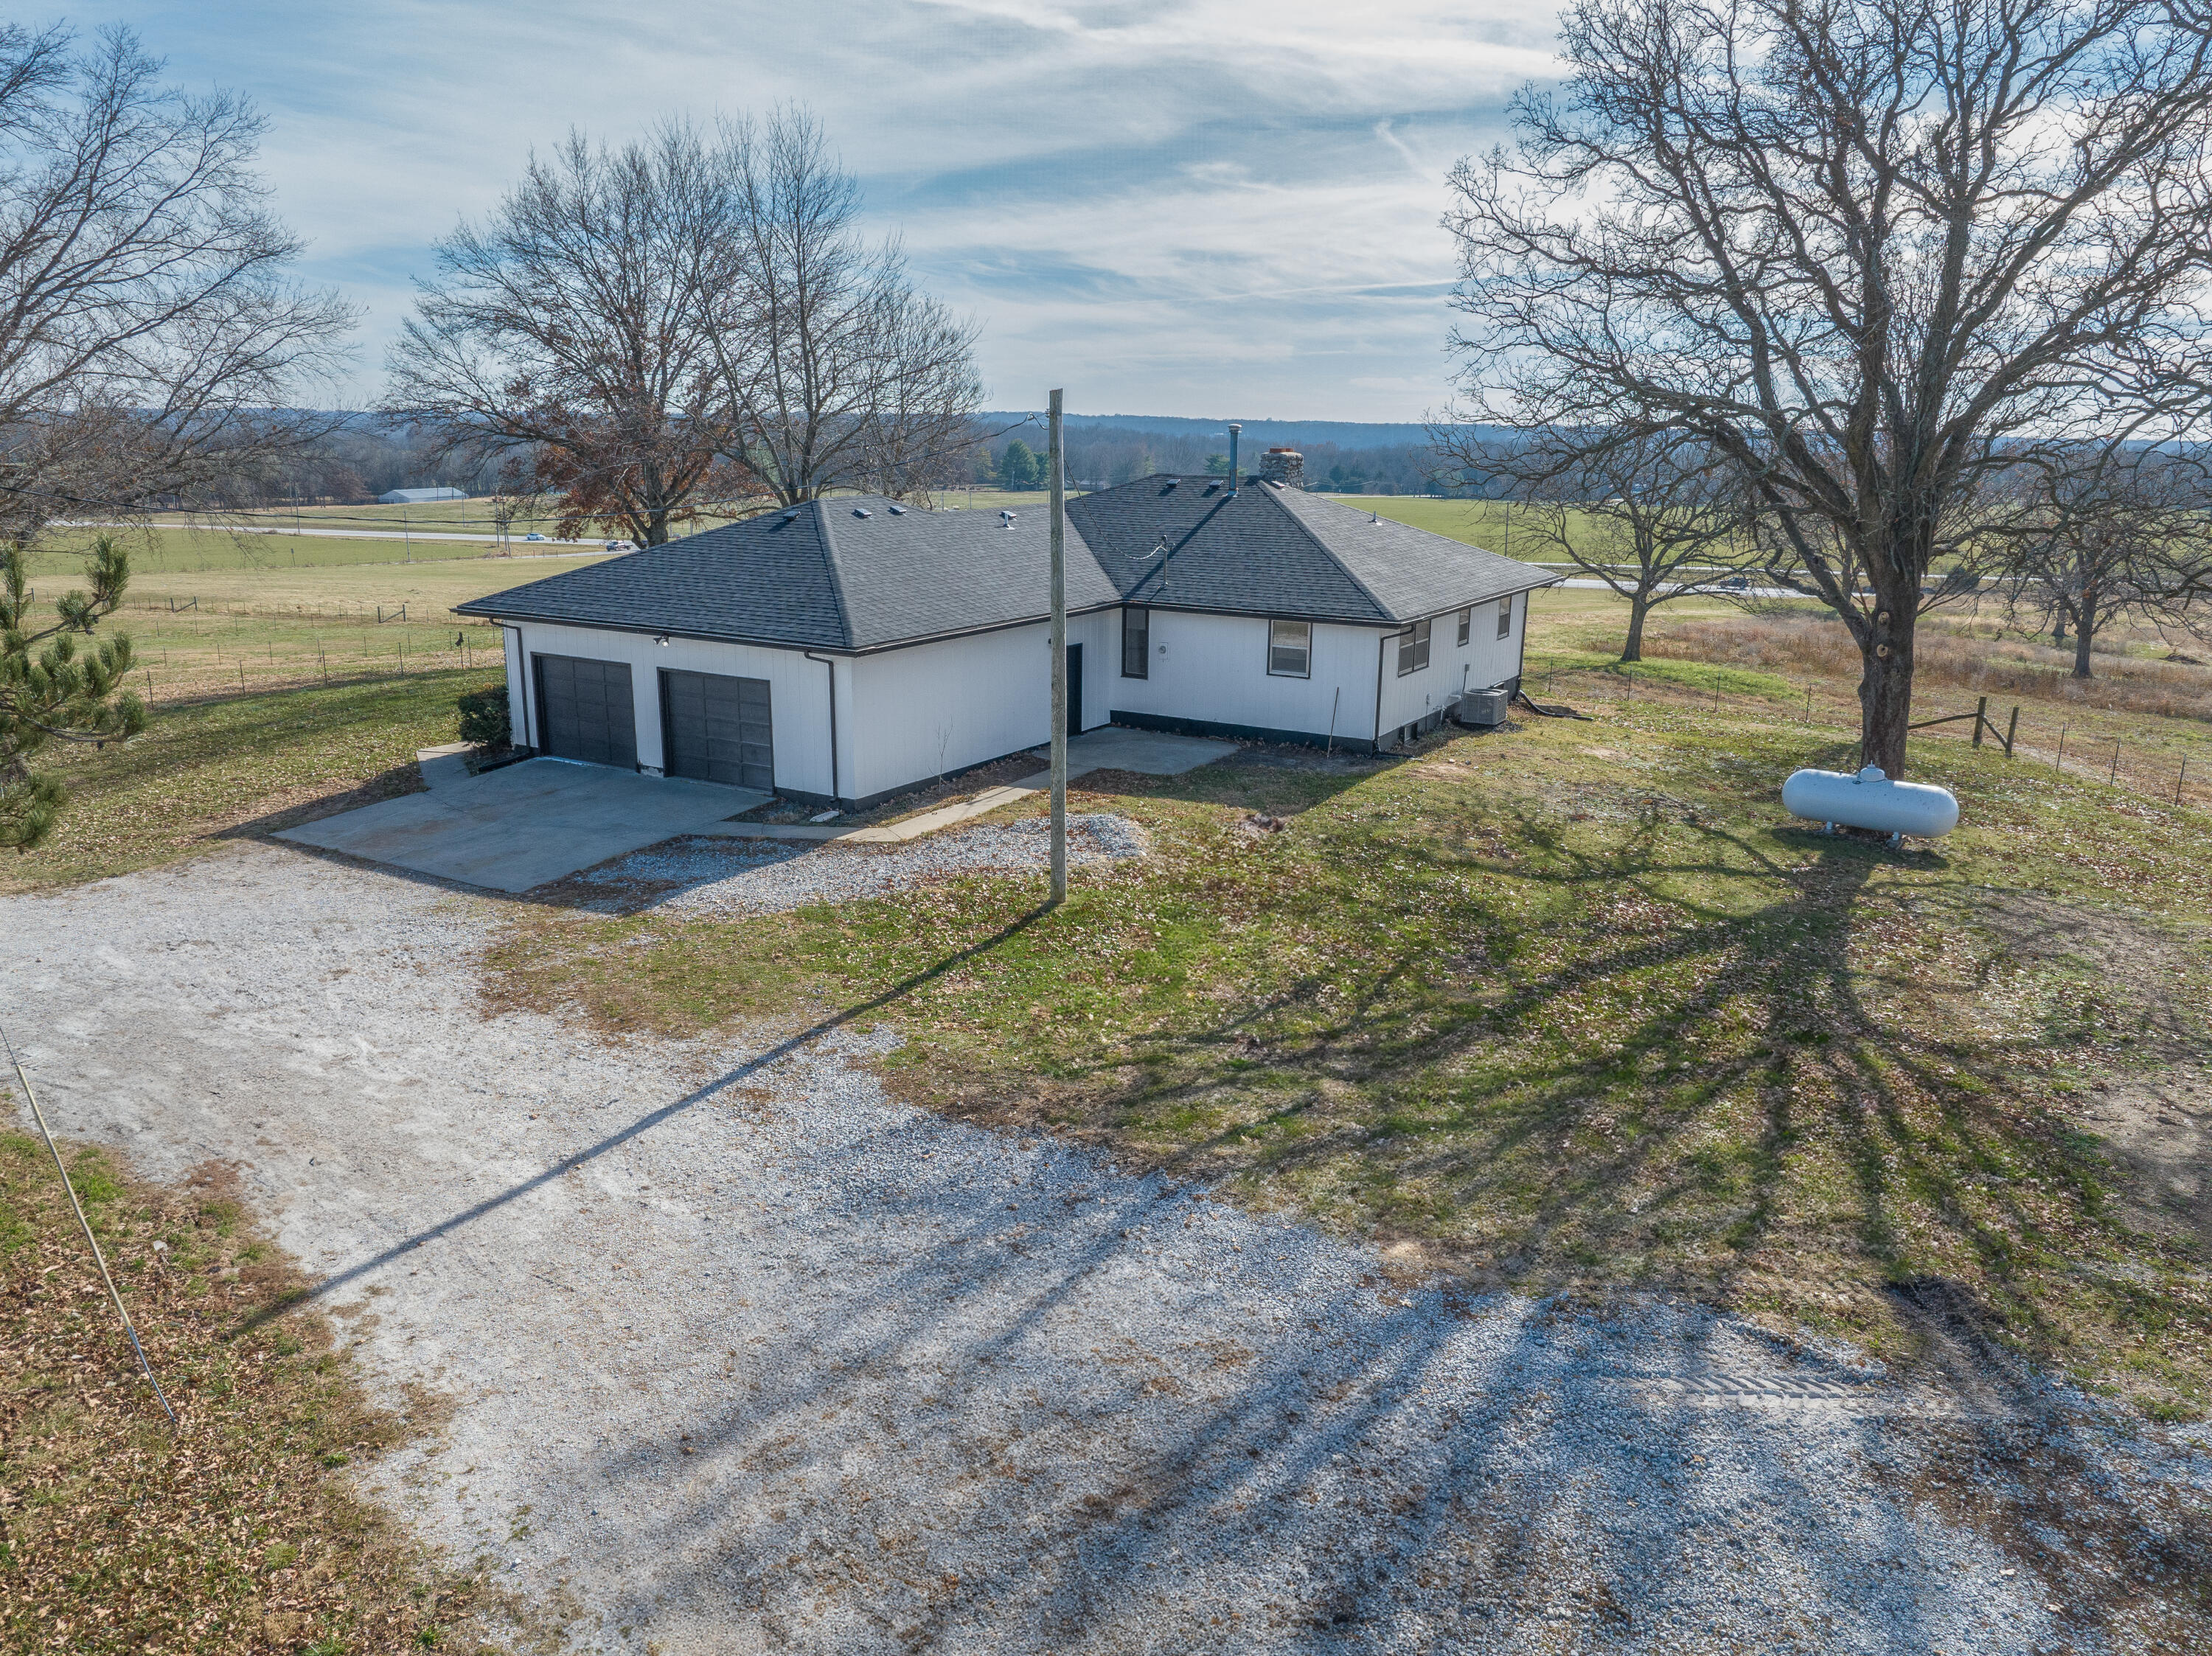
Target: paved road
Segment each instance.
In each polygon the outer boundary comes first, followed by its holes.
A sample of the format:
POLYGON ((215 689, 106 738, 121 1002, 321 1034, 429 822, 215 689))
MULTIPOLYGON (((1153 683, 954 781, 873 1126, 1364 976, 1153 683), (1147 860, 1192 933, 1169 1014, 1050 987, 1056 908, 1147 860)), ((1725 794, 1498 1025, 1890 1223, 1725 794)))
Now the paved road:
MULTIPOLYGON (((471 533, 411 530, 396 526, 390 529, 354 529, 261 523, 171 523, 157 525, 172 528, 201 528, 231 533, 313 537, 470 543, 478 544, 501 544, 499 536, 488 532, 471 533)), ((548 537, 535 543, 518 534, 504 543, 513 546, 574 546, 599 549, 605 545, 605 537, 572 539, 548 537)), ((76 527, 122 527, 126 525, 84 519, 63 525, 76 527)))
POLYGON ((64 1131, 111 1140, 161 1177, 216 1157, 239 1166, 253 1206, 325 1285, 319 1297, 388 1398, 412 1381, 453 1400, 450 1422, 367 1475, 378 1495, 461 1558, 480 1557, 580 1651, 905 1653, 1641 1651, 2123 1652, 2212 1639, 2165 1604, 2203 1561, 2174 1554, 2175 1501, 2212 1492, 2212 1457, 2154 1430, 2130 1437, 2063 1392, 1901 1386, 1844 1354, 1792 1350, 1729 1320, 1655 1301, 1608 1314, 1398 1283, 1374 1253, 1120 1171, 1091 1152, 952 1125, 885 1098, 868 1064, 884 1037, 860 1027, 775 1045, 596 1040, 574 1018, 477 1013, 475 963, 501 912, 487 900, 266 844, 245 844, 188 864, 43 898, 0 899, 0 979, 17 1038, 64 1131))
MULTIPOLYGON (((1774 587, 1757 587, 1729 591, 1711 590, 1710 596, 1732 597, 1800 597, 1805 595, 1786 588, 1774 587)), ((1576 578, 1553 582, 1553 585, 1573 589, 1613 591, 1609 584, 1594 578, 1576 578)), ((1668 593, 1690 589, 1686 585, 1664 588, 1668 593)))

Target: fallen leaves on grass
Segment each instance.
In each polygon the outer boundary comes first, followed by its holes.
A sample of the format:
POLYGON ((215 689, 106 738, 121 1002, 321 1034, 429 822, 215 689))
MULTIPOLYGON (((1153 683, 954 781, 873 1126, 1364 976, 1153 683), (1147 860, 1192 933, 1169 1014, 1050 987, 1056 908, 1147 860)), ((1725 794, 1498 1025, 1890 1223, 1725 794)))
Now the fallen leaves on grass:
POLYGON ((468 1584, 439 1580, 422 1551, 352 1492, 341 1469, 370 1460, 410 1435, 410 1423, 371 1406, 321 1317, 301 1310, 258 1322, 256 1317, 305 1284, 298 1273, 244 1222, 228 1169, 211 1165, 181 1186, 134 1180, 97 1149, 64 1151, 155 1370, 181 1422, 173 1433, 139 1373, 42 1144, 21 1134, 0 1134, 0 1345, 8 1376, 0 1397, 0 1647, 114 1656, 292 1656, 307 1650, 367 1656, 423 1647, 467 1612, 468 1584))

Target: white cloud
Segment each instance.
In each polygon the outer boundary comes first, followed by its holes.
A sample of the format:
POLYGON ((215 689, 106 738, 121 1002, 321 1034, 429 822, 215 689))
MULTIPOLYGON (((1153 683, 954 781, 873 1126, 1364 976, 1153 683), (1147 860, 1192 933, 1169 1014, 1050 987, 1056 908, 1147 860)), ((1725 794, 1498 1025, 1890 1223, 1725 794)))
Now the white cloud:
POLYGON ((80 25, 125 21, 191 85, 224 84, 251 94, 272 118, 265 161, 283 212, 313 244, 310 272, 368 305, 362 396, 437 236, 495 203, 528 155, 575 126, 618 142, 667 114, 703 118, 794 99, 814 109, 864 181, 882 227, 900 232, 919 270, 984 324, 983 366, 1000 400, 1020 403, 1031 380, 1064 380, 1083 409, 1412 419, 1442 399, 1451 246, 1437 226, 1450 161, 1496 139, 1510 89, 1551 72, 1552 7, 1505 3, 1481 11, 1429 0, 1347 7, 1337 0, 849 0, 832 7, 548 0, 527 7, 477 0, 392 0, 374 8, 241 0, 219 6, 92 0, 72 13, 80 25))

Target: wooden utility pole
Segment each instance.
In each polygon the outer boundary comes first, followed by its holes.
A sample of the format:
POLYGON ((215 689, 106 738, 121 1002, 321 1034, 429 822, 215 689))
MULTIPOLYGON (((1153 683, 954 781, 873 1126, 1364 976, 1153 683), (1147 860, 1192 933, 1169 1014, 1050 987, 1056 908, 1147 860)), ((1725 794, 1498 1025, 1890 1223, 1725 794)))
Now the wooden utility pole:
POLYGON ((1049 481, 1051 731, 1050 902, 1056 907, 1066 897, 1067 688, 1066 678, 1064 461, 1062 434, 1062 391, 1057 388, 1049 391, 1049 481))

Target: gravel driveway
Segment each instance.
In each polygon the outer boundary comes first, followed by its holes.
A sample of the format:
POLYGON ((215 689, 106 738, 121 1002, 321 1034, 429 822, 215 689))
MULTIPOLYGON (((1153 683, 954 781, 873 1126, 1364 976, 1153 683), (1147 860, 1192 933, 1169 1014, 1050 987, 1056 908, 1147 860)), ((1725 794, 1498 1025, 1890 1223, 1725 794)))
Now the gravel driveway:
MULTIPOLYGON (((1037 871, 1049 868, 1049 822, 1036 817, 1010 823, 942 832, 897 846, 796 843, 769 839, 681 838, 589 868, 562 883, 587 907, 608 912, 652 908, 693 918, 732 918, 874 897, 917 884, 984 872, 1037 871)), ((1142 855, 1149 845, 1144 828, 1125 817, 1097 812, 1068 817, 1068 863, 1073 869, 1142 855)))
POLYGON ((412 1380, 452 1398, 453 1416, 422 1448, 374 1472, 386 1498, 464 1558, 480 1555, 577 1650, 698 1653, 1723 1650, 2009 1653, 2185 1647, 2205 1627, 2161 1619, 2184 1556, 2179 1506, 2212 1495, 2203 1438, 2122 1431, 2055 1390, 1994 1386, 1963 1398, 1892 1383, 1842 1355, 1795 1354, 1732 1322, 1659 1303, 1604 1315, 1398 1286, 1368 1252, 1118 1172, 1091 1153, 949 1125, 884 1099, 864 1061, 875 1034, 856 1029, 762 1053, 740 1046, 603 1045, 552 1018, 477 1019, 471 968, 491 912, 483 899, 258 844, 169 870, 0 906, 0 960, 20 1039, 64 1131, 115 1141, 157 1175, 227 1157, 392 1394, 412 1380))

